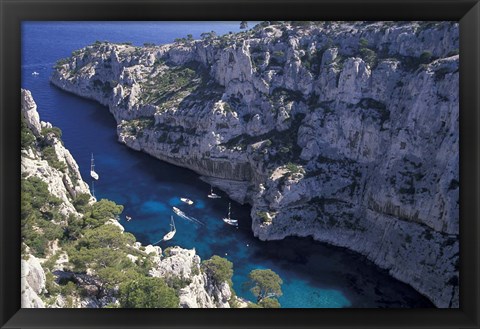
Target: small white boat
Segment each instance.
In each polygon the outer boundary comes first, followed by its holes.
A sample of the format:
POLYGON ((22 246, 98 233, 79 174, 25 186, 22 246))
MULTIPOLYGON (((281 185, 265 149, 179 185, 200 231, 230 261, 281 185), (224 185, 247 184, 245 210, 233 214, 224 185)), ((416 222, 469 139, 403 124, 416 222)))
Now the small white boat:
POLYGON ((208 193, 208 198, 215 199, 220 198, 222 197, 213 192, 213 188, 211 185, 211 190, 209 195, 208 193))
POLYGON ((175 214, 184 219, 196 224, 202 225, 206 225, 203 222, 193 217, 188 216, 182 211, 176 207, 172 207, 173 210, 175 214))
POLYGON ((96 180, 100 179, 99 178, 99 175, 95 172, 94 167, 95 167, 94 163, 94 159, 93 154, 92 152, 91 163, 91 168, 90 173, 91 177, 95 179, 96 180))
POLYGON ((37 76, 40 74, 38 72, 34 71, 32 74, 32 76, 37 76))
POLYGON ((126 220, 129 221, 133 218, 130 216, 126 216, 126 220))
POLYGON ((162 240, 165 241, 167 241, 173 238, 176 232, 175 224, 173 218, 173 216, 171 216, 171 220, 170 227, 171 227, 170 232, 169 232, 164 236, 162 240))
POLYGON ((234 219, 231 218, 231 205, 229 202, 229 206, 228 215, 226 218, 223 218, 223 221, 228 224, 234 226, 238 226, 238 221, 234 219))
POLYGON ((185 213, 178 208, 176 207, 172 207, 173 210, 175 214, 179 215, 180 216, 186 216, 185 213))
POLYGON ((194 202, 191 200, 187 198, 180 198, 181 201, 189 205, 192 205, 194 202))

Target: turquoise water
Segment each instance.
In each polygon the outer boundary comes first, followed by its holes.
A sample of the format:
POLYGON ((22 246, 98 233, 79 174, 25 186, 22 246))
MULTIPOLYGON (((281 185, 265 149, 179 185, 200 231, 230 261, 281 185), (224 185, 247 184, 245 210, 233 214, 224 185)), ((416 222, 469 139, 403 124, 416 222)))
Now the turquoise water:
POLYGON ((89 169, 91 152, 95 155, 96 170, 101 177, 95 184, 96 198, 107 198, 125 206, 121 222, 143 245, 157 241, 168 231, 173 206, 180 208, 189 216, 201 222, 197 224, 174 215, 177 232, 173 240, 158 244, 163 248, 175 245, 195 249, 204 260, 215 254, 228 258, 234 265, 234 289, 238 295, 253 300, 253 295, 242 287, 250 271, 259 268, 271 268, 283 278, 283 295, 279 300, 283 307, 328 308, 353 307, 432 307, 431 303, 408 286, 392 278, 362 257, 345 249, 328 246, 309 239, 289 238, 281 241, 263 242, 254 238, 251 230, 250 207, 230 200, 224 193, 217 191, 221 199, 207 199, 210 188, 194 172, 167 164, 142 153, 134 151, 117 142, 115 121, 106 108, 92 101, 83 99, 64 92, 48 84, 51 68, 57 59, 67 56, 73 51, 99 40, 130 42, 140 46, 145 42, 166 43, 190 33, 197 38, 202 32, 214 30, 218 34, 239 31, 239 22, 170 22, 166 23, 144 22, 119 23, 115 22, 28 22, 22 24, 22 87, 31 90, 43 121, 48 121, 62 129, 64 142, 79 164, 83 179, 89 183, 89 169), (232 202, 232 217, 239 220, 239 227, 235 228, 224 223, 221 218, 227 214, 228 202, 232 202), (191 207, 180 201, 179 197, 187 197, 195 202, 191 207), (133 220, 126 222, 124 215, 132 216, 133 220), (39 76, 31 76, 34 71, 39 72, 39 76))

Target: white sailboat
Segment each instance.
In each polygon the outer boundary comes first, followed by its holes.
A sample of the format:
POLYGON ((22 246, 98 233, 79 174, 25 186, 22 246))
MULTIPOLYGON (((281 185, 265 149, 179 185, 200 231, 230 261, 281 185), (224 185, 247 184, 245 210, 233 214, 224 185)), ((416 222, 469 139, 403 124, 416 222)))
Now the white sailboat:
POLYGON ((192 205, 194 202, 191 200, 187 198, 180 198, 181 201, 189 205, 192 205))
POLYGON ((213 192, 213 188, 211 185, 211 190, 209 195, 208 193, 208 198, 215 199, 220 198, 222 197, 213 192))
POLYGON ((234 219, 231 218, 231 205, 229 202, 229 206, 228 215, 226 218, 223 218, 223 221, 228 224, 234 226, 238 226, 238 221, 234 219))
POLYGON ((176 232, 176 229, 175 224, 173 218, 173 216, 171 216, 170 231, 163 237, 163 241, 167 241, 173 238, 176 232))
POLYGON ((95 172, 94 167, 95 167, 94 163, 94 159, 93 154, 92 152, 91 163, 91 168, 90 173, 91 177, 95 179, 96 180, 100 179, 99 178, 99 175, 95 172))

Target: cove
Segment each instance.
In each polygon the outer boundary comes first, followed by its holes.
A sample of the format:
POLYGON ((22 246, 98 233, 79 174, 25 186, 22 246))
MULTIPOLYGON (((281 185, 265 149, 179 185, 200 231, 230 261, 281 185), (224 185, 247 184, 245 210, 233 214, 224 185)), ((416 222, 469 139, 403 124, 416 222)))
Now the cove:
POLYGON ((165 163, 140 152, 136 152, 117 142, 115 121, 106 108, 94 102, 64 92, 48 84, 52 66, 57 59, 68 56, 72 51, 99 40, 122 42, 128 41, 140 46, 145 42, 166 43, 191 32, 197 38, 201 32, 215 30, 219 34, 238 30, 239 22, 153 23, 149 22, 135 23, 102 22, 44 23, 29 22, 22 25, 22 87, 31 90, 42 119, 48 121, 62 129, 64 142, 80 166, 83 179, 90 184, 89 169, 91 152, 95 157, 96 170, 101 178, 95 185, 96 199, 107 198, 125 206, 120 223, 144 245, 158 240, 168 231, 172 206, 180 207, 187 215, 203 222, 197 225, 175 215, 177 233, 173 240, 159 244, 162 249, 175 245, 187 248, 194 248, 203 260, 215 254, 229 259, 234 265, 234 289, 238 295, 253 300, 253 296, 242 287, 250 271, 257 268, 271 268, 283 278, 283 295, 279 300, 283 307, 326 308, 351 307, 432 307, 431 303, 409 286, 390 277, 387 272, 378 268, 361 256, 342 248, 333 247, 316 242, 311 239, 289 238, 280 241, 262 242, 253 237, 250 227, 249 206, 238 204, 228 199, 227 195, 218 191, 222 199, 207 199, 210 187, 194 172, 165 163), (226 215, 229 201, 232 203, 232 217, 239 220, 239 229, 227 225, 220 219, 226 215), (192 207, 182 203, 179 197, 187 197, 194 201, 192 207), (124 215, 132 216, 132 220, 127 222, 124 215), (34 71, 40 75, 33 76, 34 71))

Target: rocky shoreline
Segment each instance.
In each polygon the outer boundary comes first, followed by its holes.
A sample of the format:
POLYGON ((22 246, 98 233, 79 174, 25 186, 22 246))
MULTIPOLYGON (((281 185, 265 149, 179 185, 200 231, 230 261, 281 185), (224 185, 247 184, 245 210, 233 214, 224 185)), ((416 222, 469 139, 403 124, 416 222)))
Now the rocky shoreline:
POLYGON ((64 90, 95 100, 108 107, 116 119, 119 141, 136 150, 145 152, 157 158, 195 171, 226 192, 235 200, 252 204, 252 228, 254 235, 263 240, 281 239, 287 236, 306 236, 361 253, 399 280, 409 284, 439 307, 458 307, 459 216, 458 211, 458 137, 459 93, 458 89, 459 43, 458 24, 446 22, 358 22, 350 23, 334 22, 303 24, 296 22, 263 23, 248 31, 218 37, 206 32, 201 40, 181 40, 170 45, 137 47, 128 44, 96 43, 73 53, 71 58, 58 62, 50 82, 64 90))

